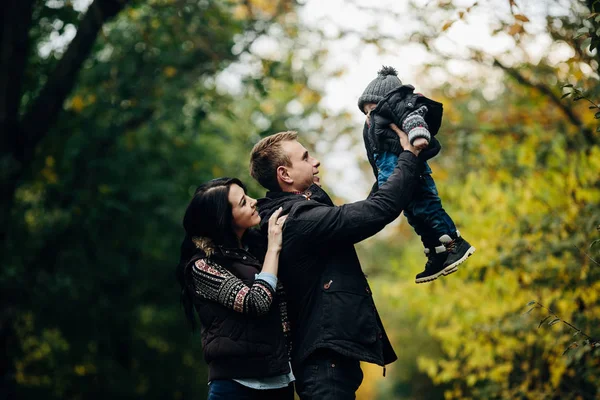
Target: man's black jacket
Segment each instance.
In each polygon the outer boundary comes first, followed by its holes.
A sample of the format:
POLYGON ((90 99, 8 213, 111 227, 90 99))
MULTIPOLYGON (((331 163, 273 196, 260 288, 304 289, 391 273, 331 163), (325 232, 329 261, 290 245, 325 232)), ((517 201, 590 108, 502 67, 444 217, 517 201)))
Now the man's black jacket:
POLYGON ((374 235, 396 218, 411 199, 417 179, 417 158, 411 153, 407 151, 400 154, 397 167, 387 182, 366 200, 335 207, 330 198, 321 188, 313 184, 304 195, 282 192, 268 192, 266 198, 260 199, 258 205, 262 219, 261 230, 265 236, 268 228, 268 218, 280 205, 288 216, 283 229, 283 242, 278 274, 287 293, 288 308, 292 329, 292 363, 297 366, 318 348, 328 348, 354 359, 385 365, 397 359, 386 334, 372 298, 371 291, 354 248, 354 244, 374 235))

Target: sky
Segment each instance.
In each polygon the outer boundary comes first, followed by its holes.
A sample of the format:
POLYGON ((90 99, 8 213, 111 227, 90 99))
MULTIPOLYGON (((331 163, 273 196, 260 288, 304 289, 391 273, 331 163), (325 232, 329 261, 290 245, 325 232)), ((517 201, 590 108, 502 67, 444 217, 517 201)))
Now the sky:
MULTIPOLYGON (((395 67, 402 82, 414 85, 418 91, 426 94, 429 90, 443 84, 450 76, 468 76, 476 73, 489 75, 484 94, 492 97, 501 89, 502 75, 497 71, 493 74, 488 67, 482 71, 471 63, 456 61, 448 63, 446 68, 425 76, 420 72, 423 65, 433 59, 422 46, 410 42, 409 36, 412 31, 419 28, 419 22, 408 12, 406 1, 382 0, 371 2, 340 0, 306 0, 300 12, 300 18, 308 26, 320 28, 335 38, 326 43, 329 50, 329 56, 324 68, 331 70, 344 68, 346 72, 338 78, 327 81, 323 86, 324 96, 321 105, 331 112, 349 111, 357 125, 356 134, 361 135, 364 116, 357 108, 357 99, 382 65, 390 65, 395 67), (362 44, 356 35, 339 40, 336 36, 340 29, 354 31, 363 37, 368 35, 369 28, 375 24, 381 32, 396 39, 392 42, 386 42, 381 50, 375 46, 362 44)), ((471 9, 462 20, 458 21, 445 31, 438 30, 435 44, 445 52, 459 57, 470 49, 484 49, 487 54, 502 56, 507 63, 524 58, 535 64, 552 44, 552 40, 543 33, 545 26, 545 15, 553 8, 560 12, 562 0, 551 1, 539 0, 533 1, 515 0, 519 7, 513 12, 525 14, 530 20, 526 27, 530 33, 540 32, 526 47, 526 54, 510 53, 515 44, 509 35, 492 35, 493 24, 492 19, 502 18, 513 21, 508 0, 483 0, 471 9)), ((364 149, 358 149, 341 138, 331 151, 320 155, 327 175, 324 184, 333 188, 335 194, 348 200, 354 201, 364 198, 373 183, 372 176, 360 172, 356 157, 366 156, 364 149)), ((449 0, 420 0, 420 4, 435 13, 439 10, 438 4, 449 0)), ((474 5, 475 0, 453 0, 453 4, 465 9, 474 5)), ((557 60, 569 57, 557 54, 557 60)))
MULTIPOLYGON (((422 46, 410 42, 410 33, 419 28, 419 22, 408 10, 407 1, 382 0, 372 3, 356 0, 303 0, 298 16, 305 26, 322 29, 329 37, 324 43, 329 51, 327 61, 323 64, 324 73, 344 69, 345 73, 337 78, 324 81, 315 76, 314 84, 320 87, 324 95, 320 103, 331 115, 348 110, 356 124, 356 134, 361 135, 364 116, 357 108, 357 99, 382 65, 390 65, 396 68, 401 81, 414 85, 419 92, 425 93, 441 84, 451 76, 465 76, 475 73, 472 64, 458 61, 448 63, 446 68, 437 70, 425 76, 421 71, 424 64, 433 59, 422 46), (378 48, 374 45, 364 45, 360 39, 368 36, 371 26, 376 26, 383 33, 395 39, 378 48), (337 33, 341 30, 356 32, 339 40, 337 33)), ((453 24, 448 30, 435 32, 436 46, 449 54, 460 56, 469 48, 485 49, 487 54, 502 54, 511 49, 513 42, 507 35, 490 35, 493 28, 491 18, 511 18, 508 0, 480 0, 464 19, 453 24)), ((361 172, 357 159, 366 155, 363 148, 358 148, 346 137, 341 136, 332 144, 317 143, 316 154, 321 160, 325 177, 324 185, 331 188, 337 196, 354 201, 365 197, 373 183, 370 176, 361 172)), ((566 0, 515 0, 520 8, 516 11, 526 15, 531 21, 528 25, 528 31, 543 30, 543 18, 551 7, 559 8, 566 0)), ((259 66, 252 66, 251 57, 242 55, 241 61, 224 70, 217 79, 217 85, 233 93, 241 89, 240 77, 253 68, 260 70, 259 66)), ((39 50, 41 54, 49 53, 54 49, 65 49, 76 33, 75 26, 66 26, 63 35, 52 35, 49 41, 40 45, 39 50)), ((553 43, 546 35, 540 35, 529 44, 526 54, 515 54, 513 58, 526 57, 533 63, 553 43)), ((256 41, 251 50, 261 55, 278 54, 279 42, 272 38, 256 41)), ((435 17, 439 10, 439 4, 450 0, 415 0, 435 17)), ((85 11, 92 0, 72 0, 75 10, 85 11)), ((491 75, 486 89, 491 97, 500 88, 491 75)), ((475 0, 453 0, 453 4, 466 9, 474 5, 475 0)), ((64 0, 48 0, 46 4, 60 6, 64 0)), ((311 49, 307 48, 298 52, 306 57, 311 55, 311 49)), ((556 60, 568 57, 557 51, 556 60)))
MULTIPOLYGON (((402 82, 414 85, 418 91, 427 92, 423 85, 434 86, 443 82, 445 76, 431 77, 428 83, 419 72, 423 64, 433 59, 422 46, 411 43, 407 38, 412 30, 418 28, 418 22, 412 20, 407 10, 406 2, 379 0, 371 9, 388 10, 400 16, 382 17, 382 12, 369 12, 352 5, 352 2, 341 0, 308 0, 301 9, 300 16, 303 22, 310 26, 319 27, 333 36, 341 29, 355 31, 363 35, 368 34, 369 27, 376 24, 381 31, 388 35, 398 39, 393 45, 382 51, 373 45, 363 45, 357 35, 341 40, 334 39, 329 42, 329 60, 324 67, 333 70, 342 68, 346 71, 340 78, 327 81, 324 87, 324 97, 321 104, 332 113, 349 110, 357 124, 356 134, 361 135, 364 116, 357 108, 357 100, 368 83, 374 78, 382 65, 390 65, 396 68, 402 82)), ((355 201, 364 198, 373 183, 372 176, 361 173, 356 158, 358 154, 366 155, 363 149, 352 148, 350 143, 342 140, 333 150, 320 155, 327 175, 324 184, 332 188, 337 195, 351 201, 355 201)), ((460 49, 461 45, 485 46, 499 52, 505 49, 508 44, 493 38, 488 34, 489 28, 486 15, 478 18, 469 18, 467 23, 458 23, 447 31, 448 51, 453 48, 460 49)), ((474 1, 466 1, 465 7, 472 5, 474 1)), ((460 65, 454 67, 461 69, 460 65)))

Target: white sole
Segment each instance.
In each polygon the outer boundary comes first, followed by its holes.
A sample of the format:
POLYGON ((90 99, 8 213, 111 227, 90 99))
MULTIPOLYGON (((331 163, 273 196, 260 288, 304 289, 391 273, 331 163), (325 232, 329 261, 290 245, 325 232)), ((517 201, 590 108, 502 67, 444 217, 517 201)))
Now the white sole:
POLYGON ((430 282, 437 279, 439 276, 443 275, 445 276, 453 273, 458 270, 458 265, 462 264, 469 257, 474 253, 476 249, 472 245, 460 259, 449 265, 445 268, 437 273, 436 274, 421 278, 416 278, 415 281, 417 284, 422 283, 430 282))

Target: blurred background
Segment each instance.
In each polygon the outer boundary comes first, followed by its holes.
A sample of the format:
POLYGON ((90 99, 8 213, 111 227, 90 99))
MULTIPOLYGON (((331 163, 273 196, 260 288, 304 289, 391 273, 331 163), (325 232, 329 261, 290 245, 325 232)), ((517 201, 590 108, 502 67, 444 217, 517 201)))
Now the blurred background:
POLYGON ((205 399, 207 373, 198 334, 191 334, 184 320, 174 270, 183 233, 180 220, 196 186, 216 176, 237 176, 249 185, 251 196, 260 197, 265 193, 248 175, 249 150, 262 136, 289 129, 300 131, 301 139, 322 162, 322 182, 338 204, 365 198, 374 180, 362 142, 363 115, 357 108, 357 99, 382 65, 396 66, 401 80, 445 105, 444 121, 438 137, 444 149, 431 164, 444 205, 477 252, 456 274, 423 286, 413 283, 425 262, 420 241, 403 217, 357 247, 383 319, 399 357, 383 379, 380 368, 367 365, 359 399, 600 399, 600 353, 596 348, 600 315, 600 108, 599 64, 600 2, 592 0, 429 0, 364 2, 356 0, 9 0, 3 4, 0 44, 0 118, 1 146, 0 399, 205 399))

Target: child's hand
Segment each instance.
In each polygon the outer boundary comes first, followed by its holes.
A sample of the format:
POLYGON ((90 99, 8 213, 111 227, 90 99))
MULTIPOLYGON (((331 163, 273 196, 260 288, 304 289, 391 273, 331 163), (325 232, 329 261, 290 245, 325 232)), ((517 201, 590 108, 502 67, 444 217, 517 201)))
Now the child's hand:
POLYGON ((416 149, 422 150, 428 147, 429 143, 429 142, 427 139, 423 138, 418 138, 414 140, 413 145, 416 149))
POLYGON ((422 151, 419 155, 419 159, 420 158, 425 161, 430 159, 434 157, 439 153, 441 149, 441 145, 439 141, 434 137, 432 137, 428 147, 422 151))

